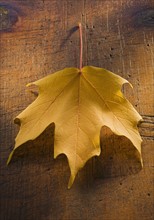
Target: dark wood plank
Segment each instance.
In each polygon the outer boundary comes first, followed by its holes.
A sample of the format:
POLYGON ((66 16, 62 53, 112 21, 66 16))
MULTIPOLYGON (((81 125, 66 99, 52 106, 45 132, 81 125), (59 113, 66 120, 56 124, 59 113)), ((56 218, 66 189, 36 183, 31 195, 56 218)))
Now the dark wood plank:
POLYGON ((80 219, 87 220, 154 220, 153 207, 154 203, 153 176, 153 157, 154 153, 153 146, 153 94, 154 42, 154 0, 113 0, 61 0, 8 0, 0 4, 0 135, 0 219, 5 220, 76 220, 80 219), (10 166, 6 167, 6 161, 14 143, 14 139, 18 130, 17 126, 13 124, 13 118, 34 100, 35 96, 31 94, 25 86, 29 82, 33 81, 65 67, 79 66, 79 34, 75 27, 80 20, 83 24, 84 46, 84 65, 92 65, 106 68, 126 78, 132 83, 134 90, 125 85, 124 93, 140 113, 144 120, 139 127, 143 138, 142 151, 144 165, 142 170, 137 155, 127 139, 120 139, 112 134, 111 139, 106 136, 102 136, 102 154, 97 158, 91 159, 79 173, 71 190, 67 190, 67 184, 70 173, 65 155, 53 160, 53 129, 51 125, 36 141, 26 143, 16 154, 10 166), (110 144, 110 148, 105 147, 110 144))

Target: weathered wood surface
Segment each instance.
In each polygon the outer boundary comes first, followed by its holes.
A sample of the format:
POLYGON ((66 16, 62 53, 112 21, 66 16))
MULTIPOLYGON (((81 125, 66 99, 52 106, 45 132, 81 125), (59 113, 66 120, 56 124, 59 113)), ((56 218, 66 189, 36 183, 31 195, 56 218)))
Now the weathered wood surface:
MULTIPOLYGON (((103 220, 153 220, 154 216, 153 161, 154 152, 153 145, 153 126, 154 122, 153 95, 154 51, 154 0, 116 0, 112 1, 108 0, 21 0, 0 1, 0 136, 0 220, 7 220, 103 220), (142 150, 144 167, 140 171, 140 164, 133 158, 128 141, 114 136, 110 138, 106 135, 102 142, 102 155, 89 161, 84 169, 80 171, 71 190, 67 190, 67 183, 69 176, 69 170, 65 155, 53 160, 53 135, 51 126, 33 143, 27 143, 10 166, 6 167, 6 161, 14 143, 18 128, 13 123, 13 118, 34 100, 34 96, 26 90, 25 85, 50 73, 66 67, 79 65, 79 42, 78 31, 75 31, 75 27, 80 20, 83 24, 84 44, 84 65, 92 65, 106 68, 128 79, 134 86, 133 92, 128 86, 124 86, 124 93, 133 104, 143 117, 144 121, 139 127, 143 138, 142 150)), ((134 151, 133 155, 138 159, 134 151)))

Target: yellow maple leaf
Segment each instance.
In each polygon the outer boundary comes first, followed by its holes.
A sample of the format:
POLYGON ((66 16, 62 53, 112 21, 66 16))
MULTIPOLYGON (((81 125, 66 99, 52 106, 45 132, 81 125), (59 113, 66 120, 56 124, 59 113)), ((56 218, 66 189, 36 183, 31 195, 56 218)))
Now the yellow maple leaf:
POLYGON ((29 140, 33 140, 39 136, 51 123, 55 123, 54 159, 60 154, 66 154, 70 168, 71 174, 68 186, 70 188, 74 180, 77 173, 91 157, 100 155, 100 131, 102 126, 108 126, 115 134, 125 136, 130 140, 141 155, 141 144, 142 140, 138 131, 137 124, 142 118, 124 96, 121 90, 122 85, 129 82, 128 81, 113 73, 104 69, 91 66, 86 66, 81 69, 75 68, 68 68, 49 75, 31 84, 37 85, 39 89, 39 95, 34 102, 25 109, 22 113, 17 116, 17 119, 20 120, 20 130, 16 138, 15 146, 9 157, 8 162, 9 163, 13 154, 14 150, 29 140))

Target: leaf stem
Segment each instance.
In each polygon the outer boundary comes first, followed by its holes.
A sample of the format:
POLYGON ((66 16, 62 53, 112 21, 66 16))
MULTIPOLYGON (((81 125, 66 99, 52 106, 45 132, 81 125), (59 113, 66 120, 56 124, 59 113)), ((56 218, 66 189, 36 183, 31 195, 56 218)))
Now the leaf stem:
POLYGON ((79 30, 80 44, 80 62, 79 66, 80 72, 82 70, 82 66, 83 52, 83 46, 82 33, 82 26, 80 22, 79 21, 78 27, 79 25, 79 30))

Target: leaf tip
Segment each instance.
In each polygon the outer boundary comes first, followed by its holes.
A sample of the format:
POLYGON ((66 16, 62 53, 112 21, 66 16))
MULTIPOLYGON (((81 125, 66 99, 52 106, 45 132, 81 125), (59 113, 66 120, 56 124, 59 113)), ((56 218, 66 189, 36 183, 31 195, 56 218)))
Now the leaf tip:
POLYGON ((128 81, 129 84, 132 89, 133 89, 133 85, 128 81))
POLYGON ((133 90, 133 85, 127 80, 125 78, 123 84, 128 84, 133 90))
POLYGON ((14 151, 15 150, 12 150, 7 160, 7 163, 5 164, 9 165, 13 155, 14 151))
POLYGON ((28 83, 27 85, 26 83, 26 87, 28 87, 32 85, 32 83, 28 83))
POLYGON ((70 189, 71 188, 73 184, 75 179, 75 175, 73 174, 71 174, 68 184, 68 189, 70 189))
POLYGON ((68 187, 68 191, 71 187, 68 183, 68 185, 67 189, 68 187))

